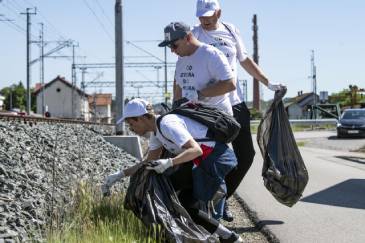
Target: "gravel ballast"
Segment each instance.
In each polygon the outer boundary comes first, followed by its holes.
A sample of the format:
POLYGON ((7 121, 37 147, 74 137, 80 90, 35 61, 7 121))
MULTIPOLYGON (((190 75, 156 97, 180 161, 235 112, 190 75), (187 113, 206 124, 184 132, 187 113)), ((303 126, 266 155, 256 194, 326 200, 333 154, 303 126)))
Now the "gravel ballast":
MULTIPOLYGON (((62 210, 65 210, 70 203, 72 190, 79 181, 86 181, 99 187, 107 174, 114 172, 118 169, 131 166, 138 162, 134 157, 105 141, 102 136, 105 132, 102 127, 70 124, 50 124, 46 123, 28 124, 21 122, 0 120, 0 242, 9 242, 44 241, 45 231, 49 226, 54 215, 62 215, 62 210)), ((241 234, 246 242, 268 242, 266 238, 250 219, 249 215, 245 211, 238 198, 234 197, 228 201, 236 219, 230 223, 222 221, 225 225, 241 234)), ((120 191, 128 187, 129 180, 124 180, 113 188, 120 191)))
MULTIPOLYGON (((38 241, 42 240, 46 226, 50 224, 51 217, 55 212, 59 213, 70 201, 71 190, 75 187, 76 183, 82 180, 93 183, 99 186, 105 176, 119 168, 126 168, 138 162, 135 158, 116 147, 106 142, 98 132, 96 126, 90 127, 72 124, 54 124, 40 123, 31 125, 13 121, 0 121, 0 243, 2 238, 9 242, 15 242, 31 240, 38 241)), ((118 187, 126 187, 129 182, 125 181, 124 185, 118 187)))

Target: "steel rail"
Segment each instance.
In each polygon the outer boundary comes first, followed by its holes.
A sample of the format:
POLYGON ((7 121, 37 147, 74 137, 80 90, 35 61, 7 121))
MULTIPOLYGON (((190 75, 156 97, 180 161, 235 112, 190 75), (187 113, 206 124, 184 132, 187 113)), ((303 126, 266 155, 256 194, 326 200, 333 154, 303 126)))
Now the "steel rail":
POLYGON ((18 120, 26 122, 39 122, 58 123, 78 124, 89 125, 109 126, 115 126, 115 124, 104 123, 90 122, 73 119, 55 118, 37 117, 33 116, 21 115, 16 115, 0 113, 0 120, 18 120))

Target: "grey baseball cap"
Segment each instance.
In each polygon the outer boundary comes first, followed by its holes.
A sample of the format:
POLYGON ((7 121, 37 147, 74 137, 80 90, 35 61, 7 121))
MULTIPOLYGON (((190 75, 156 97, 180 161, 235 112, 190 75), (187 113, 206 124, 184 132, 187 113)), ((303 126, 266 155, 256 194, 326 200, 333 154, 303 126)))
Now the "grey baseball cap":
POLYGON ((165 27, 164 32, 164 41, 163 41, 157 46, 162 47, 164 47, 170 44, 171 44, 177 40, 182 38, 186 36, 190 30, 190 27, 184 23, 182 22, 173 22, 171 23, 165 27))

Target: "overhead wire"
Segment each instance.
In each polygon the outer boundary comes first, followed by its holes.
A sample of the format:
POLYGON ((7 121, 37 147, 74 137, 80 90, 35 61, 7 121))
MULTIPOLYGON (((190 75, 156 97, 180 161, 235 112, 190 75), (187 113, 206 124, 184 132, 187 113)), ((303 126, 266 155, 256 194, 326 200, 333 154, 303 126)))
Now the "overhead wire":
MULTIPOLYGON (((46 22, 49 27, 51 27, 52 31, 58 37, 63 41, 69 40, 68 39, 64 37, 63 33, 60 32, 42 13, 39 8, 38 8, 30 3, 30 2, 26 0, 22 0, 24 3, 28 5, 28 7, 37 8, 37 15, 39 14, 40 17, 46 22)), ((15 3, 19 5, 19 3, 17 3, 17 0, 13 0, 14 2, 15 3)))
POLYGON ((17 0, 8 0, 9 3, 13 4, 13 7, 15 4, 17 8, 22 9, 23 9, 23 5, 22 7, 18 2, 15 1, 17 0))
MULTIPOLYGON (((26 10, 27 8, 31 8, 36 9, 36 7, 32 6, 31 7, 28 3, 27 6, 25 8, 19 4, 16 0, 12 0, 11 2, 10 0, 6 2, 9 3, 10 3, 13 9, 15 9, 17 17, 26 23, 27 21, 27 17, 23 14, 26 10)), ((39 27, 36 26, 38 25, 33 25, 33 28, 38 32, 40 31, 39 27)), ((31 35, 34 40, 39 38, 39 37, 31 33, 31 35)))
POLYGON ((88 3, 86 0, 83 0, 84 3, 94 16, 97 21, 102 28, 102 29, 110 39, 114 44, 114 39, 111 35, 107 30, 105 26, 98 16, 88 3))
POLYGON ((14 23, 9 19, 1 19, 1 17, 2 17, 4 16, 0 16, 0 24, 1 23, 3 23, 7 25, 14 30, 23 35, 24 35, 25 32, 26 34, 26 30, 25 30, 20 26, 14 23))
MULTIPOLYGON (((68 40, 69 39, 65 38, 63 34, 43 15, 41 11, 38 11, 38 12, 43 19, 47 22, 50 27, 52 27, 53 31, 64 41, 68 40)), ((86 56, 91 57, 93 56, 87 55, 86 49, 85 51, 81 46, 78 46, 79 51, 83 52, 82 53, 82 56, 86 56)), ((97 57, 93 57, 96 59, 100 61, 101 63, 101 59, 97 57)), ((29 1, 25 0, 21 0, 27 3, 29 1)), ((83 59, 85 63, 85 58, 83 58, 83 59)), ((76 58, 78 58, 77 56, 76 58)))
MULTIPOLYGON (((46 26, 51 27, 47 29, 51 30, 55 35, 57 37, 55 38, 60 40, 60 42, 68 41, 71 39, 66 38, 62 32, 49 21, 47 17, 43 14, 42 13, 38 7, 37 10, 37 14, 39 14, 41 20, 45 22, 47 24, 46 26)), ((35 6, 30 3, 30 2, 26 0, 21 0, 28 6, 33 8, 37 8, 35 6)), ((15 2, 18 0, 13 0, 15 3, 19 5, 19 3, 15 2)), ((80 48, 79 45, 78 47, 80 48)), ((78 58, 77 56, 76 58, 78 58)), ((74 40, 73 41, 74 43, 74 40)))
POLYGON ((5 2, 0 2, 1 3, 3 4, 3 6, 10 10, 10 11, 14 13, 17 18, 22 19, 22 21, 26 21, 26 17, 20 14, 20 13, 25 10, 24 9, 20 7, 19 9, 17 6, 16 7, 13 1, 7 1, 5 2))
MULTIPOLYGON (((113 23, 106 13, 99 0, 95 0, 95 5, 91 5, 90 2, 83 0, 83 2, 95 18, 98 23, 110 40, 114 43, 114 39, 108 30, 109 30, 104 23, 106 23, 105 20, 106 19, 108 23, 108 27, 113 25, 113 23), (99 8, 97 12, 95 8, 99 8), (102 18, 105 18, 103 23, 102 18)), ((62 40, 67 40, 64 36, 37 8, 37 17, 43 19, 56 35, 56 36, 62 40)), ((28 0, 13 0, 9 1, 12 5, 11 7, 17 11, 21 8, 23 12, 24 4, 19 3, 19 1, 23 1, 26 5, 25 6, 36 8, 29 2, 32 2, 28 0)), ((127 43, 142 51, 152 57, 158 59, 156 60, 163 61, 158 57, 138 46, 134 44, 127 40, 127 43)), ((27 31, 19 25, 16 28, 14 25, 13 29, 17 30, 20 34, 27 31)), ((135 40, 134 42, 157 42, 161 40, 135 40)), ((79 51, 84 54, 88 53, 85 50, 78 46, 79 51)), ((92 57, 95 59, 100 61, 101 59, 97 57, 92 57)), ((16 23, 6 23, 13 25, 16 23)), ((21 17, 17 13, 18 18, 21 17)), ((83 59, 84 64, 86 59, 83 59)))
POLYGON ((100 9, 102 13, 108 21, 111 26, 114 27, 114 24, 113 23, 108 16, 104 10, 104 9, 98 0, 94 0, 100 9))
MULTIPOLYGON (((1 22, 7 25, 19 33, 23 35, 26 33, 26 29, 13 21, 16 21, 8 18, 5 18, 5 15, 2 16, 0 16, 1 19, 1 17, 4 18, 0 20, 0 22, 1 22)), ((21 20, 21 21, 25 21, 25 19, 21 18, 20 12, 16 12, 19 10, 13 7, 15 6, 9 7, 11 6, 4 3, 6 2, 0 2, 4 7, 14 14, 14 16, 11 15, 11 17, 17 18, 21 20)), ((34 37, 36 36, 32 35, 34 39, 34 37)), ((7 2, 5 3, 9 3, 11 2, 7 2)))

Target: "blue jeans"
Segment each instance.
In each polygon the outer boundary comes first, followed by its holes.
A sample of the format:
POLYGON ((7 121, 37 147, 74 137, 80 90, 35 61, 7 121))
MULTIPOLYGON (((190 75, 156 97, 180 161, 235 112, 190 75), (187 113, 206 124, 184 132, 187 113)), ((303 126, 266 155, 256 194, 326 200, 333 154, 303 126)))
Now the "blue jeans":
POLYGON ((192 172, 193 182, 193 194, 194 198, 206 204, 212 199, 214 195, 217 191, 219 187, 223 184, 225 189, 225 177, 237 164, 237 160, 234 153, 232 149, 229 148, 227 144, 217 142, 212 152, 206 159, 202 161, 198 167, 194 167, 192 172))
MULTIPOLYGON (((224 209, 226 201, 226 196, 222 197, 224 198, 221 198, 215 206, 214 209, 215 209, 215 213, 213 214, 213 218, 219 221, 221 219, 222 219, 224 213, 224 209)), ((227 187, 225 187, 226 189, 226 194, 227 192, 227 187)))

